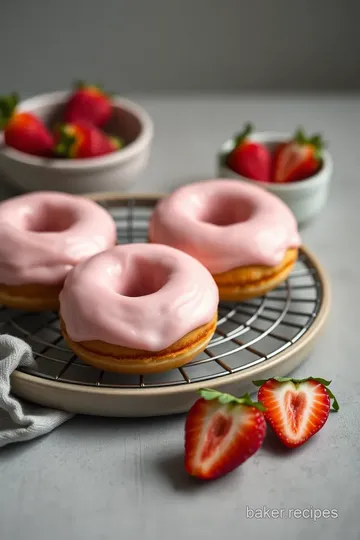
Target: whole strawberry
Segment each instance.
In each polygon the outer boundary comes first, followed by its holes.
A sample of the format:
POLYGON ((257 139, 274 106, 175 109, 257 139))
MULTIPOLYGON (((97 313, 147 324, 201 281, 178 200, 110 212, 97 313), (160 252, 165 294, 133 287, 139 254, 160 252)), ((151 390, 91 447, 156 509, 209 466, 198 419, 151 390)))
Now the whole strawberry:
POLYGON ((94 126, 83 122, 64 124, 57 127, 56 132, 56 144, 54 150, 55 155, 59 157, 78 159, 96 157, 111 153, 121 148, 123 143, 120 139, 108 135, 103 132, 94 126))
POLYGON ((51 133, 39 118, 29 112, 15 112, 19 101, 19 97, 15 92, 7 96, 0 97, 0 127, 4 132, 4 141, 6 145, 28 154, 44 157, 51 157, 54 140, 51 133))
POLYGON ((201 399, 197 400, 188 413, 185 428, 185 469, 191 475, 206 480, 215 479, 232 471, 253 455, 262 445, 266 432, 266 424, 263 413, 264 408, 261 403, 253 402, 248 393, 241 398, 209 389, 200 390, 201 399))
POLYGON ((226 159, 226 165, 235 172, 247 178, 265 182, 269 182, 271 179, 271 154, 268 148, 259 142, 249 140, 249 137, 253 129, 251 125, 247 124, 242 132, 235 137, 235 147, 228 155, 226 159))
POLYGON ((280 144, 274 153, 273 164, 273 181, 277 183, 282 183, 303 180, 312 176, 320 169, 322 161, 322 151, 324 144, 320 135, 315 135, 308 138, 300 128, 290 141, 280 144))
POLYGON ((297 447, 303 444, 323 427, 328 418, 331 406, 330 400, 333 399, 333 410, 338 411, 339 407, 337 400, 328 387, 331 382, 324 379, 311 377, 303 379, 295 379, 283 377, 276 377, 263 381, 254 381, 255 385, 260 386, 258 398, 266 408, 264 415, 267 421, 284 445, 291 448, 297 447))
POLYGON ((89 85, 83 82, 78 83, 75 91, 70 97, 65 106, 64 115, 64 121, 67 123, 75 123, 81 121, 85 121, 98 127, 102 127, 107 123, 111 116, 112 111, 112 107, 110 99, 107 94, 103 92, 100 88, 94 85, 89 85))

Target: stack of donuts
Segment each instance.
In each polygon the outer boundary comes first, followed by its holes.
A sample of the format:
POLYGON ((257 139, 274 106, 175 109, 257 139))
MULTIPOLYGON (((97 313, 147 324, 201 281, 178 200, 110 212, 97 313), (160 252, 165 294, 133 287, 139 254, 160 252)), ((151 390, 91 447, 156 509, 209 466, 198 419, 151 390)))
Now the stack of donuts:
POLYGON ((151 373, 169 370, 186 364, 207 347, 216 328, 218 301, 241 301, 265 294, 286 279, 297 259, 300 239, 295 218, 282 201, 262 188, 235 180, 210 180, 183 186, 159 201, 150 219, 148 233, 148 243, 116 245, 116 226, 109 213, 90 199, 57 192, 40 192, 23 195, 0 203, 0 303, 9 307, 33 311, 59 310, 62 334, 68 345, 84 362, 104 370, 126 373, 151 373))

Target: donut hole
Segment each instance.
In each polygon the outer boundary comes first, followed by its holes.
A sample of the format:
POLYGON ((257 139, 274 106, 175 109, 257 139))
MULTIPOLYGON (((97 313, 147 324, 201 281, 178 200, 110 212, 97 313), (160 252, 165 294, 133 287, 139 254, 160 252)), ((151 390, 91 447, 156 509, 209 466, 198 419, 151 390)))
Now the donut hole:
POLYGON ((72 210, 66 207, 61 207, 49 204, 42 207, 39 211, 27 216, 26 229, 31 232, 44 233, 62 232, 68 230, 75 223, 76 219, 72 210))
POLYGON ((208 223, 217 226, 223 227, 247 221, 253 213, 253 205, 249 200, 243 199, 239 199, 235 197, 225 196, 216 196, 216 198, 206 201, 203 209, 199 217, 202 222, 208 223))
POLYGON ((132 267, 123 280, 118 292, 123 296, 132 297, 138 297, 145 296, 156 293, 158 291, 168 282, 170 274, 169 269, 164 265, 150 261, 141 258, 137 258, 132 267))

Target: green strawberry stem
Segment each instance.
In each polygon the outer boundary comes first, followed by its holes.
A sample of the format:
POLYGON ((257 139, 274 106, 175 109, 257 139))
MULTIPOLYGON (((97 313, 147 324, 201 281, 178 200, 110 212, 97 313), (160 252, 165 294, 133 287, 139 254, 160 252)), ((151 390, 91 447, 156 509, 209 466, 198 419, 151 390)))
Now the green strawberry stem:
POLYGON ((292 382, 296 387, 302 383, 312 380, 317 382, 325 387, 325 389, 329 396, 333 401, 332 406, 332 410, 337 412, 340 409, 339 404, 336 398, 332 392, 328 387, 332 382, 322 378, 313 377, 309 377, 302 379, 297 379, 289 377, 283 377, 277 376, 279 377, 272 377, 269 379, 259 380, 253 381, 253 384, 258 387, 262 386, 264 384, 269 380, 274 380, 280 383, 292 382))
POLYGON ((111 95, 106 92, 101 84, 92 84, 82 80, 77 80, 73 86, 75 90, 85 90, 91 88, 96 89, 104 95, 109 97, 111 95))
POLYGON ((54 149, 54 153, 59 157, 63 157, 67 158, 71 156, 71 151, 72 153, 73 146, 76 141, 76 134, 71 133, 66 125, 60 125, 56 127, 56 131, 58 135, 58 140, 56 144, 54 149))
POLYGON ((91 87, 95 87, 100 89, 101 87, 97 85, 88 83, 86 81, 82 80, 77 80, 74 84, 74 89, 78 90, 82 90, 91 87))
POLYGON ((256 402, 252 401, 251 396, 247 393, 239 398, 227 393, 223 393, 213 389, 204 388, 199 390, 198 393, 206 400, 218 400, 222 404, 244 405, 254 407, 263 412, 266 410, 265 406, 260 402, 256 402))
POLYGON ((252 124, 248 123, 246 123, 244 128, 243 131, 236 135, 235 135, 234 139, 235 143, 235 147, 238 146, 244 142, 252 132, 253 131, 253 127, 252 124))
POLYGON ((322 158, 322 149, 326 146, 324 141, 322 138, 321 134, 314 134, 313 136, 309 137, 306 136, 302 128, 298 128, 294 135, 293 139, 297 144, 302 145, 311 145, 314 149, 314 157, 319 160, 322 158))
POLYGON ((108 137, 110 141, 113 145, 115 150, 118 150, 124 147, 125 143, 125 142, 122 138, 114 136, 113 137, 112 135, 108 137))
POLYGON ((247 123, 244 128, 243 131, 238 134, 233 136, 232 143, 232 149, 227 152, 219 155, 219 164, 222 166, 227 166, 227 161, 230 154, 239 146, 246 141, 246 140, 253 130, 253 126, 249 123, 247 123))
POLYGON ((15 92, 8 95, 0 97, 0 129, 4 129, 4 128, 10 119, 13 115, 19 102, 19 95, 15 92))

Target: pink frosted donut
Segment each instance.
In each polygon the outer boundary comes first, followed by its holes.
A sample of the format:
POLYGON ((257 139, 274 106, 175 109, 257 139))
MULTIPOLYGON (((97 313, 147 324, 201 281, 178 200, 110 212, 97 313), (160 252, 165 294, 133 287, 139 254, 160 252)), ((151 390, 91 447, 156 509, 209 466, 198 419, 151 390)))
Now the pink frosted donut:
POLYGON ((166 349, 190 332, 212 321, 217 312, 218 292, 215 282, 209 272, 196 260, 184 253, 164 245, 146 244, 130 244, 117 246, 81 263, 68 275, 60 296, 60 312, 69 338, 76 343, 98 340, 104 343, 146 351, 158 351, 166 349))
POLYGON ((181 250, 191 255, 201 262, 213 275, 229 271, 238 268, 259 265, 273 267, 280 264, 289 248, 296 248, 301 244, 295 218, 287 206, 278 198, 262 188, 245 182, 219 179, 190 184, 180 188, 160 201, 153 213, 149 227, 149 238, 151 242, 166 244, 181 250))
POLYGON ((62 284, 68 272, 81 261, 114 245, 116 241, 116 226, 109 213, 94 202, 85 198, 57 192, 37 192, 19 196, 0 203, 0 284, 15 286, 29 284, 56 285, 62 284))

